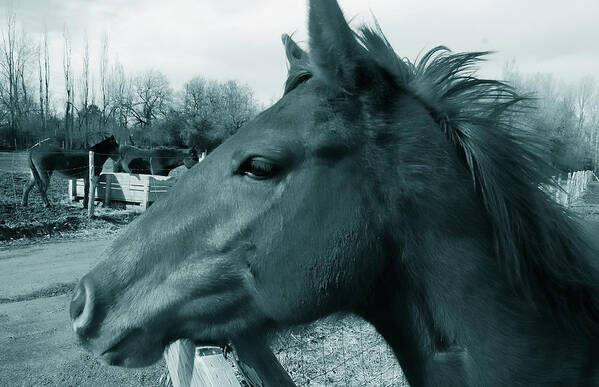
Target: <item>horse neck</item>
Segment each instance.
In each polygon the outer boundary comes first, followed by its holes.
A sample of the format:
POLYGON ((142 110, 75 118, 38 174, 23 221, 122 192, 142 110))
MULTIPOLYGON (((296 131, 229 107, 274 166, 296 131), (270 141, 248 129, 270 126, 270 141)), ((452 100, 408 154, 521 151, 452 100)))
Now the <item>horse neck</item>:
POLYGON ((470 238, 442 237, 439 230, 421 231, 425 235, 421 240, 403 248, 401 256, 394 257, 369 303, 369 309, 362 315, 375 326, 394 351, 410 384, 415 387, 424 385, 487 386, 518 385, 517 381, 526 381, 520 385, 573 385, 596 386, 599 381, 599 349, 583 334, 563 331, 551 316, 540 315, 523 299, 517 298, 492 254, 492 244, 470 238))
POLYGON ((386 229, 395 230, 388 256, 388 266, 363 314, 381 333, 394 350, 411 385, 477 385, 500 385, 529 378, 532 384, 544 379, 548 383, 577 381, 587 363, 590 349, 583 335, 565 334, 551 318, 536 311, 526 300, 516 296, 505 269, 495 254, 491 225, 479 194, 474 190, 469 171, 436 125, 422 116, 421 122, 416 122, 417 112, 411 111, 401 116, 411 117, 409 123, 399 123, 404 130, 399 139, 401 153, 393 165, 399 165, 398 185, 387 184, 383 196, 389 198, 385 209, 392 215, 386 229), (557 373, 547 375, 547 359, 563 365, 564 375, 557 373), (572 379, 557 379, 558 375, 572 379), (531 353, 531 348, 537 348, 538 352, 531 353))

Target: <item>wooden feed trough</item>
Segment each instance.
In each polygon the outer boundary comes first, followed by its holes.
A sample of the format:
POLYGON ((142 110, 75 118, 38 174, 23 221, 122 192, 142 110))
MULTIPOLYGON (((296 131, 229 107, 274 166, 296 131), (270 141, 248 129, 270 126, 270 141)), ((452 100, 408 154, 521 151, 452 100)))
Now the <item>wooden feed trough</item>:
MULTIPOLYGON (((139 174, 117 173, 102 173, 99 177, 97 182, 95 200, 102 201, 108 205, 111 202, 120 202, 129 205, 134 205, 143 210, 145 210, 149 205, 167 194, 169 190, 176 182, 176 178, 165 176, 139 174)), ((83 199, 84 195, 84 179, 73 179, 69 181, 69 196, 72 201, 83 199)))

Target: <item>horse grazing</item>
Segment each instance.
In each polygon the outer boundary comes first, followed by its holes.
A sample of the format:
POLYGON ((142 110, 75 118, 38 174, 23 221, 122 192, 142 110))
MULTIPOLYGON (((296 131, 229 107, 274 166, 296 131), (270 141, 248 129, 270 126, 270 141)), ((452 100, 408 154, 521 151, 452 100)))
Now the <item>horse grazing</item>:
POLYGON ((104 164, 109 157, 116 161, 117 157, 118 144, 113 136, 110 136, 86 150, 64 150, 58 147, 50 145, 38 144, 29 151, 28 160, 31 173, 31 177, 29 182, 24 189, 22 200, 22 205, 27 207, 29 193, 36 183, 46 207, 51 206, 46 194, 53 171, 67 178, 84 178, 85 190, 83 206, 87 207, 89 180, 89 151, 95 151, 94 162, 94 173, 96 176, 100 175, 104 164))
POLYGON ((120 145, 119 150, 120 157, 116 167, 128 173, 160 175, 167 176, 171 170, 184 164, 188 169, 198 163, 198 156, 194 147, 186 150, 182 149, 163 148, 147 150, 128 145, 120 145))
POLYGON ((391 346, 411 386, 599 386, 599 247, 580 220, 556 203, 540 187, 553 184, 546 156, 549 144, 516 125, 527 101, 502 82, 477 78, 472 69, 486 52, 452 53, 443 47, 434 48, 414 64, 397 56, 377 27, 352 32, 335 0, 311 0, 309 10, 309 53, 302 50, 287 34, 283 38, 290 67, 283 97, 213 151, 199 166, 183 176, 176 187, 121 233, 107 250, 107 259, 84 276, 73 294, 70 310, 73 328, 86 347, 111 365, 142 366, 156 362, 167 344, 181 337, 211 343, 231 342, 281 327, 311 321, 335 312, 356 313, 372 323, 391 346))

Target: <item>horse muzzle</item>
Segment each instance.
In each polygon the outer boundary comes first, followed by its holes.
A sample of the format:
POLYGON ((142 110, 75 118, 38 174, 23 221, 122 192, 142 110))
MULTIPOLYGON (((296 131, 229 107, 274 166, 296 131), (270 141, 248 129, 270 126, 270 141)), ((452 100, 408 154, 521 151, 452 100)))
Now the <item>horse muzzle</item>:
POLYGON ((141 367, 150 365, 159 359, 166 344, 156 340, 142 328, 129 328, 121 330, 119 334, 108 333, 101 327, 102 309, 98 304, 97 294, 93 280, 90 276, 84 276, 74 290, 69 309, 73 329, 76 334, 81 345, 101 358, 106 364, 111 365, 130 367, 141 367))

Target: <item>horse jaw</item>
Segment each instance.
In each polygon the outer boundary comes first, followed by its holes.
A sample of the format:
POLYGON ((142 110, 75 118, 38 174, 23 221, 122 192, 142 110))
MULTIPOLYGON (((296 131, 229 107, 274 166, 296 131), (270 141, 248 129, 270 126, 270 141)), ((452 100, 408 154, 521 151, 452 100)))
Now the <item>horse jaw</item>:
MULTIPOLYGON (((130 260, 134 258, 124 250, 112 250, 110 259, 101 263, 83 278, 81 282, 89 282, 97 285, 95 290, 93 318, 88 326, 78 329, 76 319, 73 326, 80 339, 80 343, 107 364, 128 367, 145 367, 159 360, 165 347, 178 339, 186 339, 205 344, 224 345, 234 337, 248 331, 259 331, 269 324, 269 318, 263 314, 253 300, 254 279, 241 258, 235 263, 217 264, 223 260, 215 255, 211 256, 212 264, 192 253, 179 262, 179 271, 160 280, 163 265, 146 266, 147 272, 141 279, 131 277, 136 272, 121 270, 117 273, 114 269, 117 261, 131 268, 138 265, 130 260), (132 303, 125 301, 134 294, 143 295, 140 303, 132 303), (116 294, 121 298, 117 304, 111 301, 116 294), (161 286, 150 285, 155 282, 161 286)), ((147 259, 160 260, 158 255, 147 259)), ((119 238, 128 239, 127 232, 119 238)))

